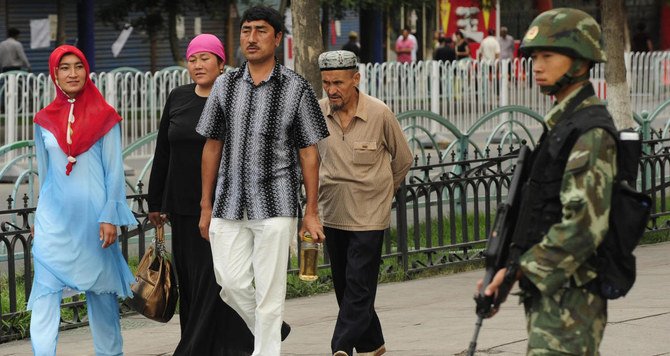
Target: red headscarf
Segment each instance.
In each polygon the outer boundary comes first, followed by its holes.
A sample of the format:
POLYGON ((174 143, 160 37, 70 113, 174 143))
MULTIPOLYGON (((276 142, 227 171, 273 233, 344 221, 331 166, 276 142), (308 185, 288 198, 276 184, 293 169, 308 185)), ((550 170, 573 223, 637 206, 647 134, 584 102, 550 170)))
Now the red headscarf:
POLYGON ((75 47, 68 45, 63 45, 56 48, 50 56, 49 61, 50 76, 56 88, 56 97, 53 102, 36 114, 34 122, 53 134, 62 150, 68 157, 68 163, 66 167, 66 175, 70 173, 78 155, 85 152, 122 119, 115 109, 109 105, 89 78, 90 70, 88 62, 82 52, 75 47), (74 54, 81 60, 85 68, 86 74, 85 84, 80 92, 72 99, 60 88, 57 82, 56 75, 61 59, 67 54, 74 54), (69 143, 67 133, 70 126, 70 136, 69 143))

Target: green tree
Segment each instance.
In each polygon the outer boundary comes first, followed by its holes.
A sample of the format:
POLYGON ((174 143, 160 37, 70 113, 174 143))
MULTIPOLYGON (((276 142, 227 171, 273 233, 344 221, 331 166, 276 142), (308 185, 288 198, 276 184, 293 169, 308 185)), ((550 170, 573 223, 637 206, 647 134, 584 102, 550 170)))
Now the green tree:
POLYGON ((206 13, 213 17, 217 17, 221 14, 223 18, 229 19, 230 0, 124 0, 106 0, 97 8, 96 17, 104 23, 112 25, 118 30, 122 29, 128 22, 135 30, 147 33, 150 49, 150 68, 152 72, 156 70, 157 46, 158 40, 165 37, 166 32, 168 38, 173 59, 175 63, 183 64, 183 54, 179 49, 179 42, 176 32, 176 22, 177 16, 189 10, 197 10, 202 13, 206 13))
MULTIPOLYGON (((372 57, 372 48, 374 45, 374 36, 369 35, 375 33, 375 21, 370 21, 370 16, 378 16, 389 17, 392 21, 399 13, 398 9, 403 8, 408 11, 426 9, 428 13, 434 13, 435 4, 435 0, 321 0, 324 15, 328 14, 335 19, 342 18, 345 11, 350 10, 358 11, 360 24, 361 56, 362 61, 367 62, 371 61, 372 57)), ((323 30, 324 48, 327 44, 327 32, 328 27, 324 26, 323 30)), ((324 19, 324 24, 331 19, 324 19)))

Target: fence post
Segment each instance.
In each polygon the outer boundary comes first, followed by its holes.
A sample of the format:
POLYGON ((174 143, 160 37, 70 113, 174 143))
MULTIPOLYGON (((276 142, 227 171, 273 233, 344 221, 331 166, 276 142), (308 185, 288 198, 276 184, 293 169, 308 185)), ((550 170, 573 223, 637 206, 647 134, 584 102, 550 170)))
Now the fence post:
POLYGON ((366 64, 360 63, 358 65, 359 74, 360 72, 359 90, 364 93, 369 94, 367 90, 367 77, 366 64))
MULTIPOLYGON (((430 82, 430 103, 431 111, 436 114, 440 116, 440 109, 441 105, 440 100, 440 61, 430 61, 431 66, 430 69, 431 75, 430 82)), ((440 127, 436 122, 431 122, 431 132, 438 132, 440 127)))
MULTIPOLYGON (((509 105, 509 91, 510 75, 509 71, 512 61, 509 59, 503 59, 499 61, 501 70, 498 78, 493 78, 498 80, 498 84, 500 88, 499 107, 504 107, 509 105)), ((510 115, 509 113, 504 113, 506 114, 501 115, 502 122, 506 122, 509 121, 510 115)), ((511 126, 508 128, 511 132, 513 128, 511 126)))
MULTIPOLYGON (((653 128, 649 119, 649 114, 646 110, 641 113, 640 138, 643 142, 653 139, 653 135, 652 134, 653 128)), ((645 181, 644 184, 649 187, 652 187, 652 176, 656 173, 651 170, 656 166, 652 165, 652 166, 643 165, 642 173, 641 177, 641 181, 645 181), (644 180, 646 175, 646 181, 644 180)), ((647 145, 643 144, 642 149, 643 155, 645 154, 649 155, 652 154, 652 145, 647 145)))
MULTIPOLYGON (((5 144, 9 144, 17 141, 17 131, 18 109, 18 76, 15 74, 8 74, 6 79, 7 85, 7 89, 5 92, 5 106, 6 110, 5 131, 5 144)), ((14 156, 14 154, 10 152, 7 157, 7 160, 11 160, 14 156)))
POLYGON ((105 99, 110 106, 114 107, 118 112, 117 103, 117 91, 115 78, 115 74, 110 72, 105 73, 101 73, 106 77, 104 81, 105 85, 105 99))
MULTIPOLYGON (((649 114, 650 113, 645 110, 640 114, 642 120, 641 121, 640 130, 641 140, 645 141, 653 139, 651 134, 653 129, 651 125, 651 121, 649 119, 649 114)), ((646 152, 644 153, 648 153, 650 152, 646 152)))
POLYGON ((397 228, 397 239, 398 249, 400 253, 400 257, 403 270, 403 277, 407 276, 409 264, 408 259, 408 253, 407 230, 408 232, 407 213, 406 198, 407 190, 405 180, 403 180, 396 194, 396 206, 397 228))

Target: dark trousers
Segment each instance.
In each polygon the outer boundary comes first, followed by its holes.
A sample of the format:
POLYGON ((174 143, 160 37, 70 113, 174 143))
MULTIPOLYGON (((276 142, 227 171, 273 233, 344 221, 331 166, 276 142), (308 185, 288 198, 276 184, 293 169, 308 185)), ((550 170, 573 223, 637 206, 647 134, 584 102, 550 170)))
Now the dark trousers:
POLYGON ((325 227, 324 231, 326 236, 327 251, 330 258, 331 268, 337 301, 340 308, 331 343, 332 352, 343 351, 352 356, 354 347, 359 353, 374 351, 384 344, 384 340, 380 322, 374 308, 381 257, 381 252, 383 240, 383 230, 373 231, 347 231, 325 227))
POLYGON ((172 233, 172 239, 173 259, 177 274, 179 290, 179 312, 181 331, 181 338, 174 353, 175 356, 215 355, 228 356, 249 355, 253 351, 254 339, 253 335, 239 315, 221 299, 219 295, 221 288, 216 281, 213 268, 211 248, 209 242, 202 238, 198 228, 199 216, 190 216, 174 214, 170 214, 172 233))

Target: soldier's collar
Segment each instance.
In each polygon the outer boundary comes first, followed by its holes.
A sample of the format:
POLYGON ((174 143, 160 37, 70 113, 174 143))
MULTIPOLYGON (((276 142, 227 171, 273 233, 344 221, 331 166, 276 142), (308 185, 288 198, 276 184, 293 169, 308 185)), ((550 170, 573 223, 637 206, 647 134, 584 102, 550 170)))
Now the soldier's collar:
POLYGON ((584 96, 589 97, 595 94, 590 81, 585 81, 583 86, 573 91, 565 97, 563 101, 555 103, 551 110, 546 114, 544 120, 548 127, 552 128, 562 120, 563 114, 566 110, 570 111, 574 111, 581 102, 585 99, 584 96), (577 98, 578 94, 580 98, 577 98), (576 100, 580 102, 575 102, 576 100))

